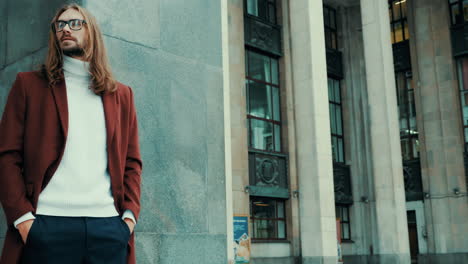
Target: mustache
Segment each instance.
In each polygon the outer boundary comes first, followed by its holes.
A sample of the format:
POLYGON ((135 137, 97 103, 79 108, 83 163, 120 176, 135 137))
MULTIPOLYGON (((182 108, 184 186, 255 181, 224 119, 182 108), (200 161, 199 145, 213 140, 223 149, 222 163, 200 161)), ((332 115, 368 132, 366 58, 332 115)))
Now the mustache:
POLYGON ((62 36, 60 40, 62 41, 66 38, 70 39, 74 41, 75 41, 77 40, 73 37, 68 35, 64 36, 62 36))

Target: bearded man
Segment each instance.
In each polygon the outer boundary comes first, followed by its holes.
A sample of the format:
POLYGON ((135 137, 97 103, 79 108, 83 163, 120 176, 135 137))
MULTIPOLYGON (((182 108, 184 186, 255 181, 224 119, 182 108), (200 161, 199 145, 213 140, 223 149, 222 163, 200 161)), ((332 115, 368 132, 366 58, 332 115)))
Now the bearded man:
POLYGON ((25 263, 66 264, 102 264, 135 263, 134 230, 140 212, 140 190, 142 163, 140 155, 136 114, 132 89, 114 79, 108 62, 101 32, 94 17, 85 9, 73 3, 61 8, 52 20, 49 36, 49 50, 42 70, 18 73, 7 100, 0 124, 0 201, 5 213, 8 227, 0 264, 25 263))

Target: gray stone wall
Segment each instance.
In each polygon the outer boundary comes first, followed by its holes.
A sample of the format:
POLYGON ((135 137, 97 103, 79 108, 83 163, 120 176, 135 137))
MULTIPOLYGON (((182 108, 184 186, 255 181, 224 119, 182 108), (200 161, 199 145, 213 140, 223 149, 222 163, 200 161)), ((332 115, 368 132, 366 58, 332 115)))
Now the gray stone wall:
MULTIPOLYGON (((133 88, 138 116, 140 140, 143 163, 141 213, 135 232, 138 263, 210 263, 217 264, 226 262, 226 212, 224 152, 223 100, 222 50, 221 45, 221 1, 185 1, 179 0, 139 1, 137 6, 133 2, 110 0, 103 1, 87 0, 82 3, 97 19, 103 32, 110 61, 117 79, 133 88)), ((0 15, 0 66, 0 105, 3 111, 4 101, 17 72, 30 70, 33 63, 42 61, 44 54, 49 20, 57 8, 41 7, 39 1, 14 1, 0 2, 0 10, 8 15, 0 15), (5 53, 11 54, 4 58, 5 53)), ((5 232, 3 215, 0 226, 0 240, 5 232)), ((64 1, 56 1, 58 6, 64 1)))

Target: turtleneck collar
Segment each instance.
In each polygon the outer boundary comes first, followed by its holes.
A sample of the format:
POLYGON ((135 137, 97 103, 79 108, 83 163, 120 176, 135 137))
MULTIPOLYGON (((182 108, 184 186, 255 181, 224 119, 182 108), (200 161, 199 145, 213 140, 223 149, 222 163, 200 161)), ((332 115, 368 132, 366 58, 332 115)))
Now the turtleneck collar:
POLYGON ((89 77, 90 76, 89 69, 89 62, 82 61, 65 55, 63 57, 63 70, 68 73, 72 73, 71 74, 85 77, 89 77))

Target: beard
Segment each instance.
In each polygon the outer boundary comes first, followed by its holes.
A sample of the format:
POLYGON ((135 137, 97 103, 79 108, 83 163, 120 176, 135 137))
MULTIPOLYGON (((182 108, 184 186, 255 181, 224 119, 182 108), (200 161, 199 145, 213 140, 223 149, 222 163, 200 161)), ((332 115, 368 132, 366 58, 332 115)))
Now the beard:
POLYGON ((62 49, 63 54, 70 57, 80 57, 84 55, 84 49, 81 47, 77 46, 72 48, 66 49, 62 49))

